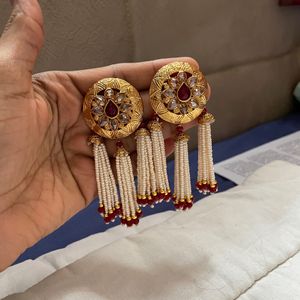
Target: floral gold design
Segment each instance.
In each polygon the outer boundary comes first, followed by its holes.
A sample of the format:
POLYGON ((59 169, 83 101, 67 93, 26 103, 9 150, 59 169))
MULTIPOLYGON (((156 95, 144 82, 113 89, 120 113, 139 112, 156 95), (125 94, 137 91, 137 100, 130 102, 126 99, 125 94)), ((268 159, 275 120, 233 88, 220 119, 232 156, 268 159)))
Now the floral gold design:
POLYGON ((134 87, 124 80, 116 78, 105 78, 97 82, 90 88, 85 97, 83 104, 83 112, 85 120, 91 130, 100 136, 111 139, 117 139, 126 137, 133 133, 139 126, 142 120, 143 106, 141 98, 138 92, 134 87))
POLYGON ((168 122, 176 124, 181 124, 190 122, 199 116, 207 102, 208 86, 206 80, 201 72, 185 62, 174 62, 163 67, 157 72, 152 81, 150 88, 150 99, 153 109, 159 116, 159 117, 168 122))

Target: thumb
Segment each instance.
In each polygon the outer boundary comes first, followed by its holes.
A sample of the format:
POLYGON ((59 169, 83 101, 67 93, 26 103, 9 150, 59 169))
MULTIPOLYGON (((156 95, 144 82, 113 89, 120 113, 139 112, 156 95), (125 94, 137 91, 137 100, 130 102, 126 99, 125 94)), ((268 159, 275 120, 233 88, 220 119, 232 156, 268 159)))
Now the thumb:
POLYGON ((0 61, 6 63, 15 65, 32 73, 32 71, 40 49, 42 46, 44 38, 43 25, 43 18, 40 6, 37 0, 11 0, 13 10, 8 22, 0 39, 0 61))

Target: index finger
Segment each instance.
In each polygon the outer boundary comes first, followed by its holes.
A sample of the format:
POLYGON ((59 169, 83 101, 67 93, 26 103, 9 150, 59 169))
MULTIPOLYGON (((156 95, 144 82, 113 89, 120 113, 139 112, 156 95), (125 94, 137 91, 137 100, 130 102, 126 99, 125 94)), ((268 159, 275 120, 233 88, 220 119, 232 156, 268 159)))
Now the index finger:
POLYGON ((183 61, 189 63, 196 68, 199 69, 199 66, 196 60, 190 57, 179 57, 175 58, 167 58, 135 63, 124 63, 116 64, 104 67, 79 71, 75 71, 67 72, 67 74, 70 78, 74 84, 79 90, 84 95, 92 85, 92 84, 101 79, 111 77, 120 78, 125 80, 134 86, 137 90, 144 90, 149 88, 152 79, 157 71, 166 64, 171 63, 177 61, 183 61))

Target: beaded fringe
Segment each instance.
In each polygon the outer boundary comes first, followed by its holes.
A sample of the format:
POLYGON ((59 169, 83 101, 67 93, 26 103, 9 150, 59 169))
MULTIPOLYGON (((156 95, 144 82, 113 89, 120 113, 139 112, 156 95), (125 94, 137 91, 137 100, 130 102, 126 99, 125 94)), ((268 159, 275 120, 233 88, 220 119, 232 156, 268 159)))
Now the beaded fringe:
POLYGON ((102 142, 100 137, 96 136, 92 136, 89 140, 89 144, 93 144, 93 149, 95 165, 96 180, 99 199, 99 205, 98 212, 103 216, 105 223, 113 222, 117 216, 121 214, 121 207, 118 196, 117 188, 115 180, 110 164, 107 152, 105 146, 102 142))
POLYGON ((202 115, 201 115, 198 121, 199 125, 198 126, 198 176, 196 185, 198 190, 202 193, 206 194, 207 193, 213 193, 217 192, 218 188, 217 182, 215 178, 214 168, 213 163, 212 144, 211 129, 211 125, 215 120, 212 114, 206 112, 202 115))
POLYGON ((136 131, 137 151, 137 191, 138 193, 137 198, 138 204, 144 206, 148 204, 152 207, 154 203, 158 202, 158 198, 156 180, 153 157, 152 144, 150 136, 150 132, 145 128, 142 128, 136 131))
POLYGON ((155 120, 148 123, 148 127, 150 131, 152 145, 153 157, 154 167, 156 179, 157 192, 157 196, 156 201, 160 201, 164 200, 169 201, 171 196, 171 192, 167 172, 167 168, 165 150, 164 139, 160 122, 155 120))
POLYGON ((122 210, 121 223, 128 226, 132 226, 133 224, 137 225, 139 222, 139 218, 141 215, 141 211, 138 203, 137 202, 136 188, 135 187, 133 171, 130 157, 128 153, 122 145, 118 146, 116 156, 116 163, 117 175, 119 186, 120 195, 122 206, 122 210))
POLYGON ((175 161, 174 188, 173 201, 174 205, 177 210, 185 210, 191 208, 193 204, 193 196, 191 190, 191 183, 189 163, 188 150, 188 144, 189 136, 183 132, 179 132, 175 144, 175 161))

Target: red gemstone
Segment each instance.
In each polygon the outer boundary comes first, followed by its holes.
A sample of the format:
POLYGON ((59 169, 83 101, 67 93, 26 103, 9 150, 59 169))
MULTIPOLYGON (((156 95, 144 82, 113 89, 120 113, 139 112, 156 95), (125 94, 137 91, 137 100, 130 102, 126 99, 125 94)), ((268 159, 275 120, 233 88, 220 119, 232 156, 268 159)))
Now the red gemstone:
POLYGON ((185 101, 189 99, 191 94, 191 92, 188 86, 184 83, 183 83, 179 89, 177 93, 178 97, 181 101, 185 101))
POLYGON ((118 107, 113 103, 114 102, 110 100, 106 106, 105 111, 106 115, 111 118, 113 118, 117 116, 118 114, 118 107))

